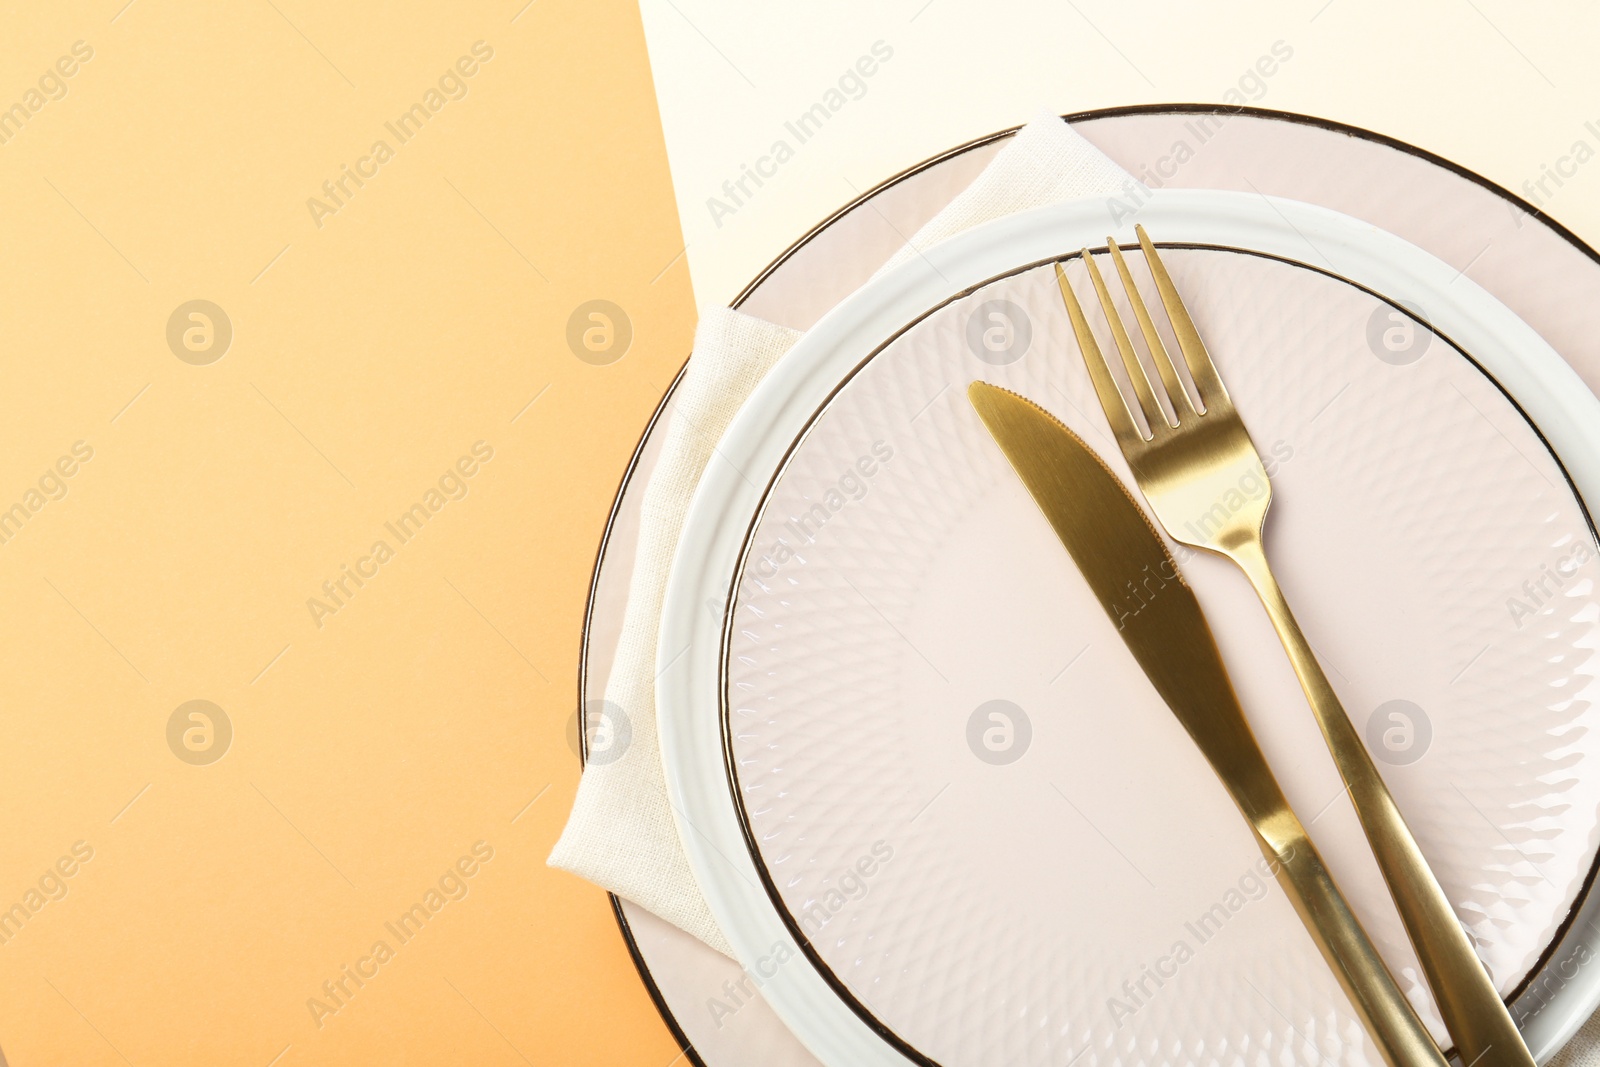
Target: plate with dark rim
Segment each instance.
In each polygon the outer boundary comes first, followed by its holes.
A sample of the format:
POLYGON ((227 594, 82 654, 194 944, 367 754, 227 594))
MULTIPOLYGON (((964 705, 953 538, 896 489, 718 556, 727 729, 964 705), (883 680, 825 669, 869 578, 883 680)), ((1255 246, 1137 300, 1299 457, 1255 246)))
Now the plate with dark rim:
MULTIPOLYGON (((1459 265, 1539 328, 1591 382, 1600 377, 1592 324, 1595 287, 1600 278, 1592 253, 1573 237, 1506 192, 1420 151, 1370 134, 1303 117, 1201 108, 1141 108, 1071 117, 1081 131, 1133 172, 1154 176, 1176 144, 1205 144, 1166 183, 1248 187, 1331 203, 1397 230, 1459 265)), ((740 299, 746 309, 803 328, 894 250, 900 233, 913 231, 977 173, 1003 141, 1004 133, 984 138, 918 166, 874 190, 818 227, 763 273, 740 299)), ((711 1062, 744 1062, 741 1049, 760 1048, 801 1064, 809 1059, 759 1000, 728 992, 729 983, 751 985, 734 964, 627 903, 617 903, 619 921, 658 1005, 693 1058, 711 1062), (716 1008, 737 1007, 732 1017, 716 1008)), ((621 490, 598 565, 586 628, 584 698, 598 699, 629 560, 629 519, 652 458, 648 433, 621 490)), ((1524 990, 1519 1005, 1523 1016, 1538 1014, 1570 980, 1549 966, 1524 990)))
MULTIPOLYGON (((961 395, 975 376, 1032 396, 1085 437, 1108 442, 1050 268, 1108 227, 1103 201, 1061 203, 977 226, 865 285, 822 318, 760 384, 733 421, 689 508, 663 611, 657 692, 663 763, 685 850, 715 917, 781 1017, 825 1063, 1130 1063, 1148 1048, 1292 1048, 1353 1063, 1380 1061, 1287 902, 1251 872, 1254 844, 1191 743, 1153 693, 1007 468, 961 395), (726 596, 726 620, 704 609, 726 596)), ((1402 725, 1410 738, 1390 768, 1391 787, 1497 982, 1512 995, 1558 937, 1593 938, 1566 922, 1592 868, 1600 827, 1600 737, 1591 738, 1600 557, 1581 498, 1600 499, 1600 402, 1528 324, 1446 263, 1374 226, 1316 206, 1212 189, 1152 192, 1134 215, 1172 248, 1167 260, 1274 474, 1274 564, 1373 747, 1402 725), (1507 619, 1506 592, 1549 572, 1558 585, 1507 619)), ((1264 748, 1375 941, 1425 1016, 1433 1007, 1311 717, 1265 710, 1298 707, 1296 685, 1244 583, 1219 583, 1215 559, 1185 561, 1264 748)), ((1572 996, 1529 1037, 1541 1049, 1592 1010, 1600 986, 1579 973, 1572 996)))

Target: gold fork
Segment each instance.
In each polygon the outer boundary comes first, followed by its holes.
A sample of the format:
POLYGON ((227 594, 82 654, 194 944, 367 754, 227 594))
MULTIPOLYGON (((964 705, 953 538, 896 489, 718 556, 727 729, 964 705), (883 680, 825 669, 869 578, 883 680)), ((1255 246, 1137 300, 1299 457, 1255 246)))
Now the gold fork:
POLYGON ((1273 574, 1265 552, 1263 526, 1272 493, 1264 465, 1170 277, 1143 227, 1135 226, 1139 243, 1198 396, 1191 399, 1142 299, 1118 243, 1108 237, 1108 249, 1160 380, 1152 382, 1136 353, 1105 282, 1087 249, 1080 253, 1109 324, 1146 430, 1116 381, 1060 263, 1056 264, 1057 280, 1097 396, 1138 485, 1167 533, 1179 542, 1225 556, 1237 564, 1253 584, 1290 659, 1337 766, 1450 1033, 1468 1067, 1533 1067, 1534 1061, 1354 727, 1300 629, 1273 574), (1254 499, 1239 490, 1252 478, 1267 490, 1254 499), (1170 405, 1170 416, 1157 398, 1158 391, 1170 405))

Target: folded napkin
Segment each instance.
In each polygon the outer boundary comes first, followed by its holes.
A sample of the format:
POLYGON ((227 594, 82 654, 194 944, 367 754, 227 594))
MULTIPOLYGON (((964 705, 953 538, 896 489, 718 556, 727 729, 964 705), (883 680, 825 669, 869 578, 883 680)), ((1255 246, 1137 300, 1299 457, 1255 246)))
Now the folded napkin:
MULTIPOLYGON (((692 354, 667 425, 659 463, 644 493, 638 549, 617 656, 605 689, 605 699, 629 718, 630 744, 617 759, 586 765, 567 825, 547 862, 576 874, 662 917, 727 955, 733 956, 695 881, 677 832, 665 786, 655 716, 655 657, 660 615, 669 571, 691 497, 728 423, 769 369, 802 334, 724 307, 703 310, 692 354)), ((982 222, 1064 199, 1120 194, 1134 179, 1052 113, 1045 113, 1021 129, 971 185, 919 231, 879 272, 919 255, 923 249, 982 222)))
POLYGON ((586 764, 569 820, 548 861, 551 866, 566 869, 661 916, 725 954, 733 955, 698 889, 677 833, 666 790, 657 732, 654 683, 657 636, 668 575, 692 495, 726 427, 755 386, 800 336, 799 332, 720 307, 702 314, 692 355, 677 392, 676 405, 664 429, 662 452, 642 499, 639 541, 617 653, 605 690, 605 700, 627 717, 631 739, 618 758, 586 764))

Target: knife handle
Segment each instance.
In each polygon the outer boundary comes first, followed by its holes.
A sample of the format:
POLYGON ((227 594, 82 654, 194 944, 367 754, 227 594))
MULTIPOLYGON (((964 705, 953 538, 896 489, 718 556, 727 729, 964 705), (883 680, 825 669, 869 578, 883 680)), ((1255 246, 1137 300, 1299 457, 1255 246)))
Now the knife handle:
POLYGON ((1212 645, 1213 656, 1193 658, 1186 666, 1195 684, 1186 697, 1172 707, 1250 826, 1261 851, 1388 1067, 1446 1067, 1448 1062, 1349 907, 1298 817, 1294 814, 1250 728, 1212 645))
POLYGON ((1447 1061, 1356 919, 1303 827, 1285 802, 1280 811, 1265 818, 1252 818, 1258 844, 1276 876, 1389 1067, 1446 1067, 1447 1061))
POLYGON ((1296 621, 1271 570, 1259 538, 1233 547, 1229 554, 1251 580, 1287 652, 1338 769, 1443 1018, 1464 1062, 1479 1067, 1534 1067, 1535 1062, 1442 889, 1412 835, 1359 734, 1341 704, 1296 621))

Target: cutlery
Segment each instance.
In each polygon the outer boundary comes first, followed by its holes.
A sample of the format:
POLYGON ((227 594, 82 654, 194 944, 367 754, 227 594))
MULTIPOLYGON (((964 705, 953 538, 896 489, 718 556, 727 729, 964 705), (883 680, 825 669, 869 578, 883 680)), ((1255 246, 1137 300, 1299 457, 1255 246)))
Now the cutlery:
POLYGON ((1264 543, 1264 522, 1271 496, 1269 480, 1258 453, 1164 265, 1143 227, 1136 226, 1138 241, 1196 393, 1189 395, 1141 296, 1119 245, 1108 237, 1108 249, 1160 381, 1152 381, 1134 349, 1105 281, 1086 248, 1080 253, 1107 320, 1136 402, 1131 405, 1114 377, 1059 261, 1056 265, 1057 280, 1097 396, 1138 485, 1161 525, 1174 540, 1227 557, 1242 569, 1257 592, 1290 659, 1334 759, 1448 1029, 1468 1067, 1533 1067, 1534 1061, 1484 967, 1294 617, 1269 565, 1264 543), (1237 490, 1253 483, 1266 488, 1252 498, 1237 490))
POLYGON ((984 382, 973 382, 967 391, 971 403, 1074 560, 1146 675, 1202 752, 1251 827, 1258 845, 1389 1067, 1444 1067, 1445 1059, 1358 922, 1275 779, 1245 717, 1198 602, 1144 512, 1101 460, 1069 429, 1029 400, 984 382), (1142 591, 1132 611, 1130 584, 1142 591))

